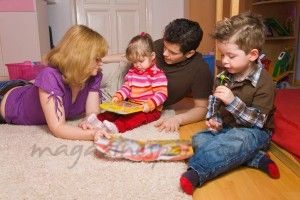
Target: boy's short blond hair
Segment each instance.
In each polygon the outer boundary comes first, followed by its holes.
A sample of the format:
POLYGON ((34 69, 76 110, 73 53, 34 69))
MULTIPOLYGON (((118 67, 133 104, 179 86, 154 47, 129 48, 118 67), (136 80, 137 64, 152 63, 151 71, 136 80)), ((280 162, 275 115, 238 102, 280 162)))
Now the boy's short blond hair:
POLYGON ((246 12, 237 15, 230 18, 225 18, 224 20, 217 22, 214 32, 212 33, 212 37, 218 41, 223 42, 232 42, 236 44, 242 50, 246 53, 249 53, 253 49, 258 49, 260 53, 264 45, 265 39, 265 27, 261 16, 250 12, 246 12))
POLYGON ((148 33, 144 33, 144 32, 132 38, 128 45, 127 49, 126 50, 126 58, 131 62, 137 62, 142 61, 144 57, 150 57, 154 51, 154 48, 153 41, 151 37, 148 33))
POLYGON ((58 69, 62 73, 63 77, 65 83, 69 85, 83 86, 86 81, 91 75, 93 69, 89 67, 92 61, 96 59, 100 59, 106 55, 108 50, 108 45, 106 41, 100 34, 84 25, 74 25, 67 31, 62 39, 55 48, 52 49, 49 53, 44 56, 44 62, 49 65, 58 69))

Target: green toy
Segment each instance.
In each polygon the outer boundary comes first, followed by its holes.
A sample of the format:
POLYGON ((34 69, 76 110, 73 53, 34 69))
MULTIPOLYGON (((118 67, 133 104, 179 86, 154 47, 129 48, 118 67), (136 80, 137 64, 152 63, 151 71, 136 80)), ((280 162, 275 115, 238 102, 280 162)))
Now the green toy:
POLYGON ((230 80, 226 75, 222 74, 221 74, 219 78, 220 78, 220 85, 225 85, 226 81, 230 81, 230 80))
POLYGON ((284 51, 282 52, 281 52, 276 63, 275 64, 275 65, 272 76, 275 77, 276 77, 285 72, 288 71, 288 67, 290 58, 291 57, 289 53, 285 51, 284 51))

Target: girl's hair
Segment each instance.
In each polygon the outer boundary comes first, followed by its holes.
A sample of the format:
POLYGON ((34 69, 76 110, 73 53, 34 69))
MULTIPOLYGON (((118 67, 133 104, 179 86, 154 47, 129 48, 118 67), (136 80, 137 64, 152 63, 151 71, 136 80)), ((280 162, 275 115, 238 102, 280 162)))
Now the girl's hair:
POLYGON ((224 20, 217 22, 214 32, 212 33, 212 37, 217 40, 221 42, 233 42, 238 45, 240 49, 244 51, 245 53, 249 53, 252 49, 257 49, 261 52, 265 39, 265 27, 261 16, 250 12, 246 12, 229 18, 225 18, 224 20))
POLYGON ((135 62, 140 61, 144 58, 142 57, 150 57, 152 53, 153 51, 154 53, 154 48, 153 41, 150 35, 147 33, 142 32, 141 34, 136 36, 132 38, 126 50, 126 58, 131 62, 135 62))
POLYGON ((108 45, 106 41, 100 34, 84 25, 74 25, 66 32, 62 39, 54 49, 44 56, 44 62, 49 65, 58 69, 62 74, 64 82, 69 85, 70 84, 80 86, 82 87, 86 81, 90 76, 93 69, 88 67, 93 60, 100 59, 106 55, 108 49, 108 45))

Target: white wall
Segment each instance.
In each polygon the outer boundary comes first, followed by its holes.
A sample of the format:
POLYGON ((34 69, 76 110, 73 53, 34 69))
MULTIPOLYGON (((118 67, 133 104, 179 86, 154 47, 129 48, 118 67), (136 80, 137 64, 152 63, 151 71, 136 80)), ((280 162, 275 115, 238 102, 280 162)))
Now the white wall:
MULTIPOLYGON (((149 32, 152 36, 154 40, 162 37, 163 32, 164 28, 168 23, 174 19, 179 18, 183 18, 185 15, 184 11, 185 9, 184 5, 186 0, 146 0, 148 8, 150 12, 148 12, 149 25, 148 26, 149 32)), ((76 21, 73 8, 73 3, 72 5, 73 0, 56 0, 56 4, 52 4, 48 5, 48 11, 49 23, 52 28, 54 45, 61 39, 61 38, 67 29, 73 24, 75 24, 76 21)))
POLYGON ((151 34, 154 40, 162 37, 165 26, 171 22, 173 20, 177 18, 183 18, 185 15, 185 1, 183 0, 148 0, 148 8, 150 8, 149 18, 150 22, 149 26, 150 30, 149 31, 151 34))
POLYGON ((75 16, 73 17, 73 7, 72 1, 74 0, 56 0, 56 4, 48 4, 47 7, 48 13, 49 25, 51 26, 52 30, 53 42, 55 46, 60 39, 61 39, 64 34, 75 22, 76 21, 75 16))
POLYGON ((16 9, 16 11, 9 10, 0 12, 0 70, 0 80, 6 80, 8 77, 7 70, 4 65, 10 63, 22 62, 27 60, 34 61, 40 61, 43 54, 50 50, 50 46, 49 45, 48 22, 46 14, 46 2, 37 0, 31 2, 34 4, 35 8, 29 11, 27 10, 24 11, 16 9))

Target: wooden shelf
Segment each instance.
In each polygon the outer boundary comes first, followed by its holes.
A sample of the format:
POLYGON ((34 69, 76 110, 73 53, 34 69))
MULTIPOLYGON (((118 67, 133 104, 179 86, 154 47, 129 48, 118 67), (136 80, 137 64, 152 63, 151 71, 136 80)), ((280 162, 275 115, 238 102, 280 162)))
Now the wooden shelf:
POLYGON ((266 37, 266 40, 290 40, 297 39, 293 36, 280 36, 276 37, 266 37))
POLYGON ((277 3, 284 3, 293 2, 297 2, 297 0, 268 0, 270 1, 266 0, 265 1, 261 1, 253 3, 252 4, 253 6, 258 5, 270 4, 277 3))
POLYGON ((285 73, 278 75, 280 76, 274 77, 273 76, 273 81, 277 82, 281 80, 291 74, 295 72, 292 71, 288 71, 284 72, 285 73))
POLYGON ((268 18, 272 18, 278 21, 278 22, 283 28, 288 18, 293 19, 288 21, 291 22, 293 29, 293 33, 282 36, 277 34, 276 28, 271 28, 275 35, 272 37, 265 37, 265 44, 263 48, 264 52, 267 56, 269 60, 271 60, 273 64, 270 66, 270 75, 272 76, 272 73, 275 66, 272 66, 278 61, 278 55, 283 51, 287 51, 291 54, 291 58, 288 71, 281 74, 276 77, 272 77, 273 81, 275 82, 279 82, 288 78, 288 82, 292 85, 294 84, 295 74, 297 64, 296 61, 296 50, 298 46, 299 41, 296 34, 298 34, 299 30, 299 18, 300 0, 251 0, 247 6, 251 11, 260 15, 265 19, 268 18), (291 46, 294 50, 288 50, 291 46))

